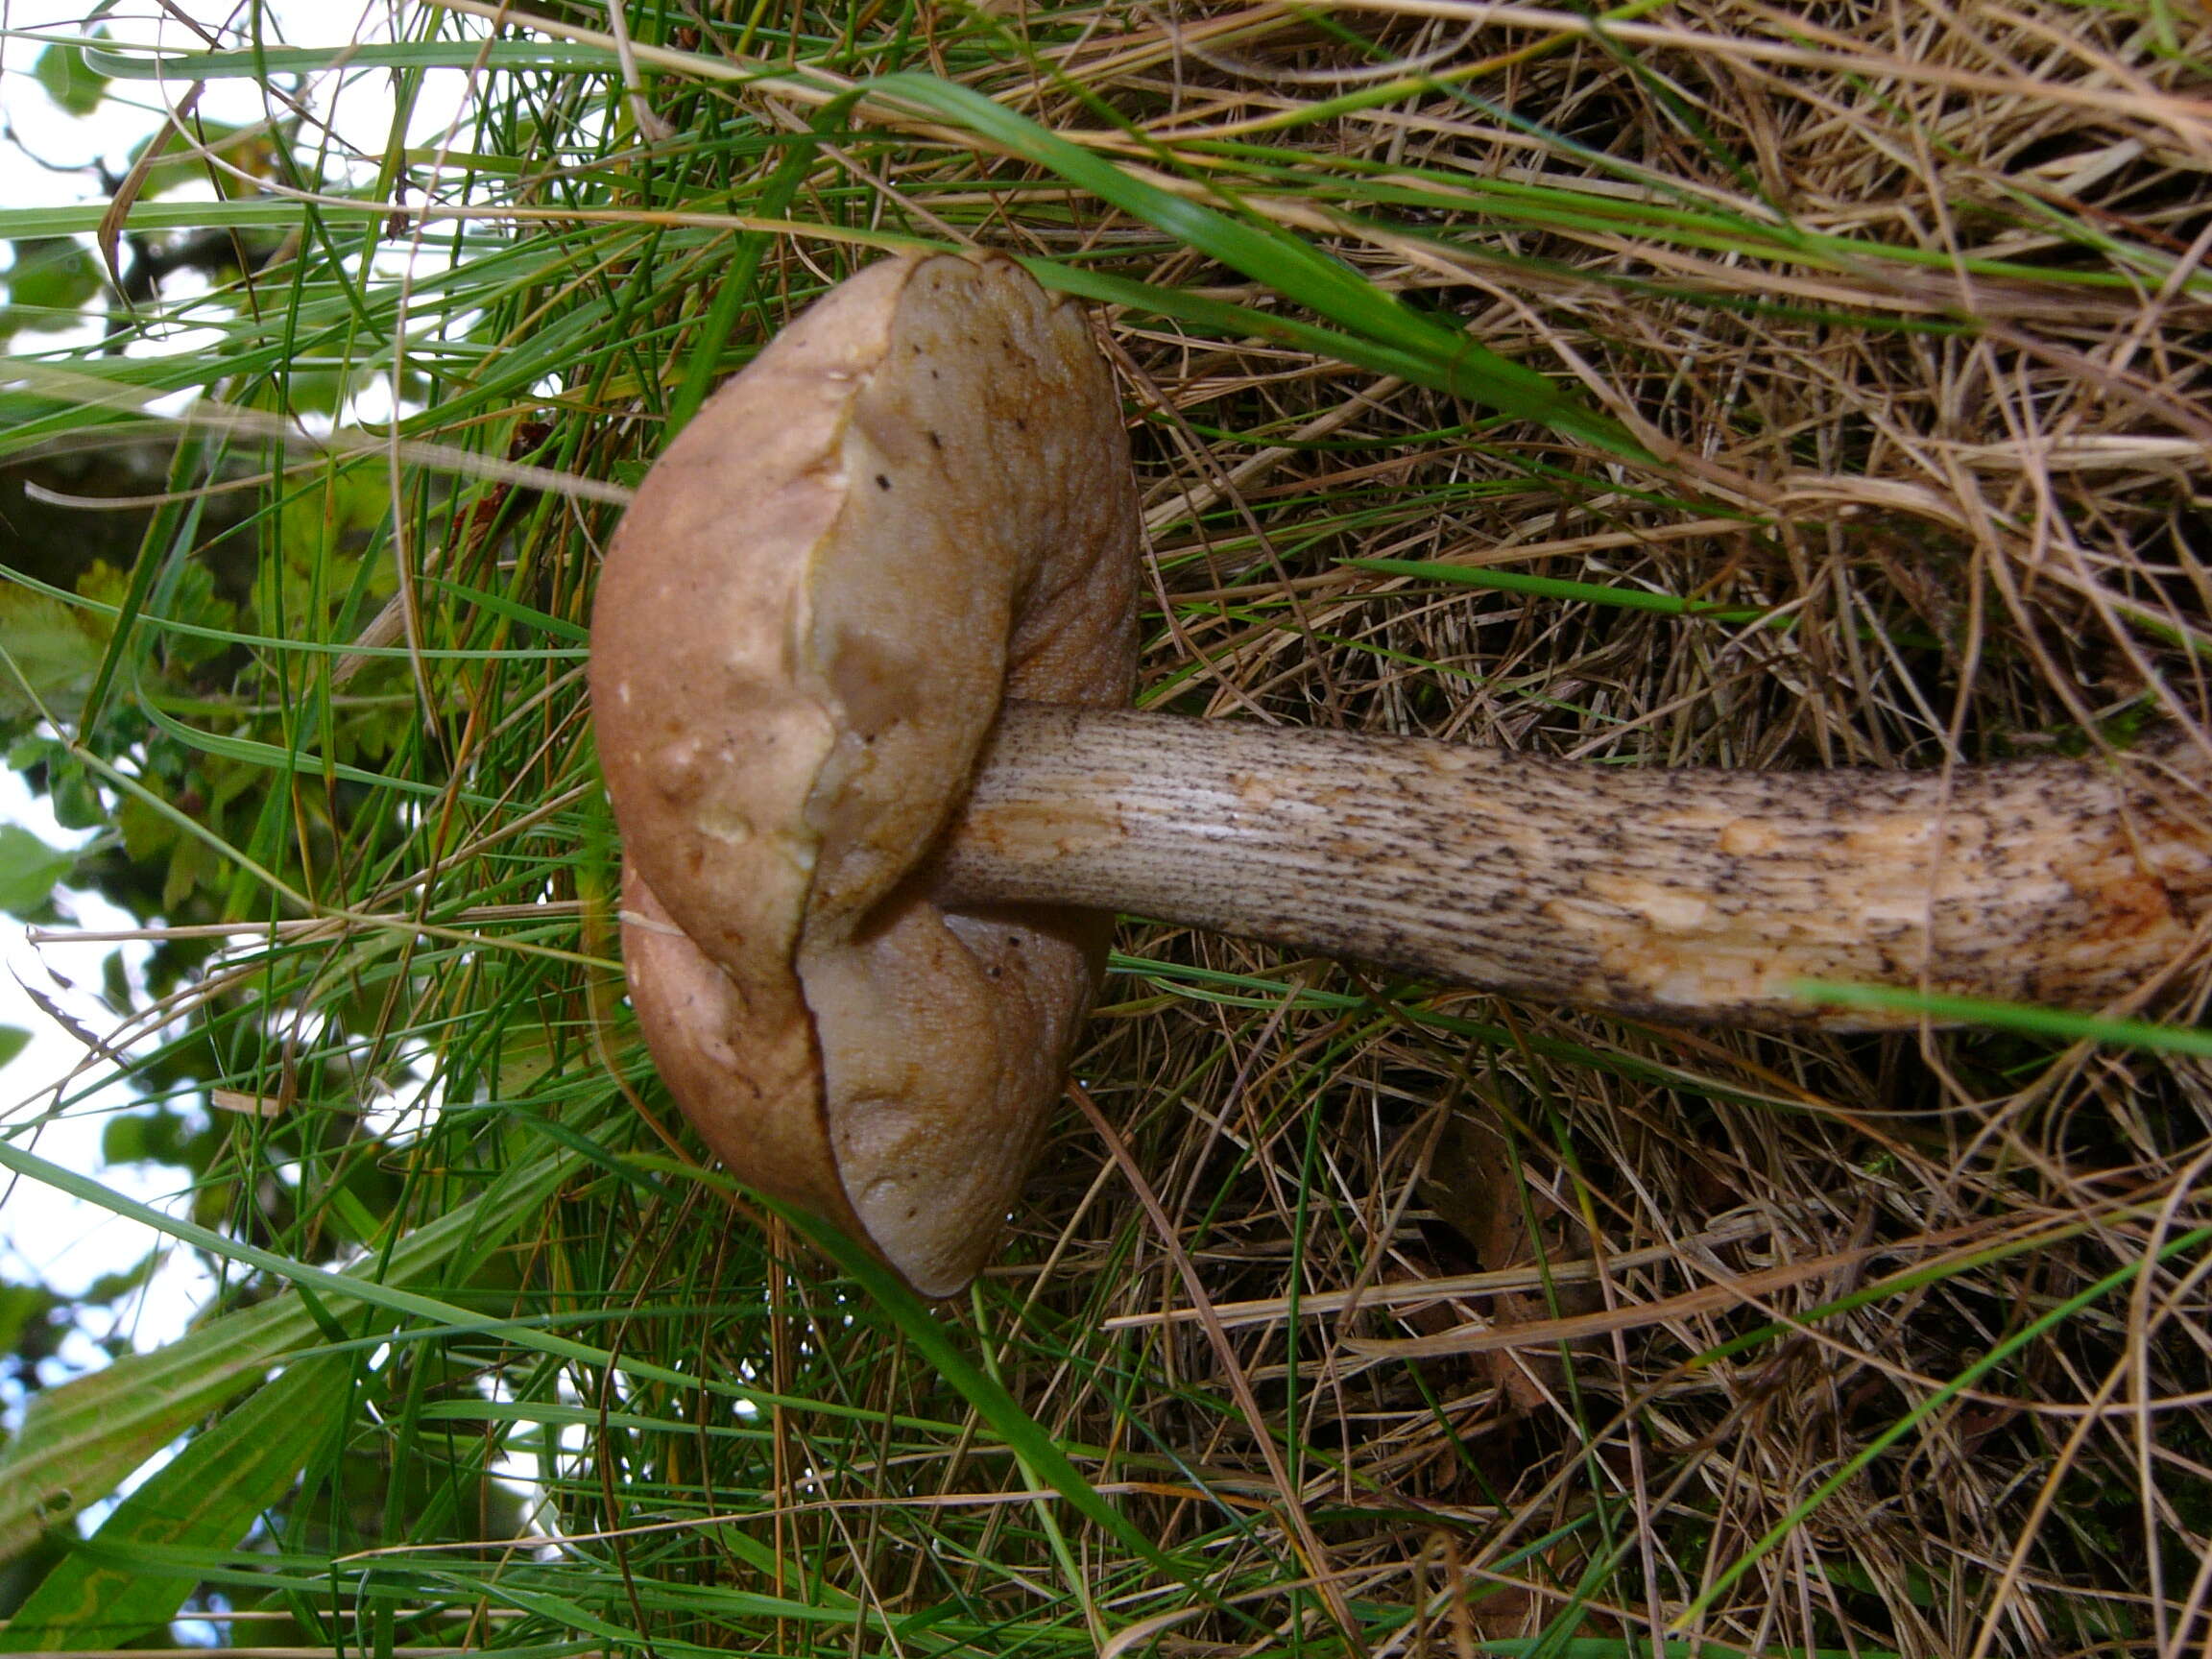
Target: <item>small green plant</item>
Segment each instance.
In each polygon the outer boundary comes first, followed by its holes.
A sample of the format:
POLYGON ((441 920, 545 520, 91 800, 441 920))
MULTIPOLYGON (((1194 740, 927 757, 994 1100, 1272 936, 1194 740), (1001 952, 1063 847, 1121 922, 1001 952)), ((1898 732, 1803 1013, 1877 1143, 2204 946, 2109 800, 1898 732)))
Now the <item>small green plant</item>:
POLYGON ((2179 1652, 2204 1640, 2206 1101, 2195 963, 2102 1021, 1975 1006, 1976 1031, 1918 1038, 1693 1033, 1509 1004, 1131 923, 1060 1131, 997 1267, 959 1304, 923 1305, 863 1257, 761 1207, 700 1157, 649 1070, 614 960, 618 857, 591 751, 582 678, 595 569, 626 492, 709 389, 827 285, 889 248, 989 245, 1091 302, 1129 399, 1149 529, 1146 705, 1446 736, 1631 764, 1916 766, 2205 729, 2204 26, 2171 7, 1551 12, 1027 4, 494 9, 450 0, 381 13, 357 38, 283 39, 258 6, 151 45, 123 26, 6 35, 0 65, 82 113, 129 98, 170 123, 81 207, 4 208, 0 381, 0 713, 14 764, 92 844, 79 855, 0 839, 0 907, 36 912, 63 872, 132 912, 151 962, 108 985, 110 1062, 8 1118, 0 1165, 138 1221, 212 1268, 219 1293, 180 1341, 62 1380, 46 1287, 0 1286, 13 1437, 0 1448, 0 1650, 93 1649, 205 1636, 229 1648, 1599 1655, 2179 1652), (41 1121, 98 1110, 114 1074, 137 1091, 109 1154, 175 1169, 185 1198, 158 1211, 40 1154, 41 1121), (264 119, 203 122, 192 88, 246 88, 264 119))

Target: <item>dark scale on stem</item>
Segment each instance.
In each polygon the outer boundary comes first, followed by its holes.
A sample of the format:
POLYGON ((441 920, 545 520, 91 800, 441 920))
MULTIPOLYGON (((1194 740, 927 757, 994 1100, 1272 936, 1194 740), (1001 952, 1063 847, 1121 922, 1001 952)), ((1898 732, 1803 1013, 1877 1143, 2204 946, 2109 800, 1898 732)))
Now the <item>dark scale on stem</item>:
POLYGON ((1851 1026, 1909 1023, 1909 1016, 1808 1007, 1790 988, 1800 978, 1875 983, 2091 1007, 2125 994, 2179 959, 2212 899, 2212 847, 2200 800, 2167 808, 2095 767, 2057 761, 1918 774, 1623 770, 1431 744, 1131 714, 1017 709, 1006 713, 942 869, 945 890, 974 900, 1071 901, 1342 955, 1462 985, 1681 1021, 1851 1026))

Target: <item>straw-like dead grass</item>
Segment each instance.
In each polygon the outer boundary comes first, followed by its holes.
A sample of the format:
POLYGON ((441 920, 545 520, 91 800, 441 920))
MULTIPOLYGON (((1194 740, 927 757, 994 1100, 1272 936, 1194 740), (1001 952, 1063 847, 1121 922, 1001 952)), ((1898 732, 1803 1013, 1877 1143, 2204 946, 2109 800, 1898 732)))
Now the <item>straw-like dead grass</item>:
MULTIPOLYGON (((1282 349, 1231 349, 1143 322, 1113 330, 1137 403, 1160 592, 1146 686, 1179 708, 1646 764, 1925 766, 2127 739, 2152 722, 2204 729, 2208 156, 2200 20, 2140 9, 1832 5, 1783 12, 1728 0, 1588 28, 1553 12, 1425 4, 1107 13, 1061 66, 1173 148, 1184 180, 1318 237, 1367 277, 1579 387, 1675 465, 1673 479, 1520 428, 1475 429, 1453 399, 1282 349), (1742 625, 1356 571, 1345 557, 1431 561, 1625 587, 1762 613, 1742 625), (1276 177, 1234 149, 1311 104, 1417 73, 1449 81, 1294 130, 1312 170, 1276 177)), ((1242 1550, 1295 1552, 1319 1591, 1305 1612, 1390 1604, 1411 1617, 1385 1646, 1436 1653, 1545 1629, 1580 1600, 1584 1636, 1693 1634, 1733 1647, 1959 1654, 2181 1649, 2206 1629, 2207 1326, 2200 1245, 2208 1124, 2203 1063, 1972 1033, 1793 1040, 1671 1031, 1394 988, 1350 970, 1160 930, 1134 935, 1083 1070, 1100 1121, 1072 1118, 1021 1221, 1022 1319, 1071 1345, 1064 1367, 1023 1377, 1022 1398, 1070 1441, 1176 1458, 1249 1510, 1242 1550)), ((1160 1538, 1193 1527, 1193 1496, 1174 1480, 1129 1502, 1160 1538)), ((1187 255, 1149 274, 1260 304, 1264 294, 1187 255)), ((2192 1018, 2201 976, 2180 962, 2149 1005, 2192 1018)), ((1039 113, 1085 125, 1079 106, 1040 91, 1039 113)), ((1112 245, 1112 226, 1038 243, 1112 245)))
MULTIPOLYGON (((305 1264, 348 1262, 491 1191, 534 1215, 557 1157, 582 1173, 517 1260, 391 1254, 454 1303, 390 1305, 338 1346, 343 1455, 315 1446, 276 1556, 231 1561, 226 1596, 271 1583, 268 1618, 372 1619, 385 1647, 749 1651, 2020 1655, 2200 1651, 2212 1632, 2211 1076, 2186 1052, 1997 1028, 1865 1038, 1678 1030, 1515 1004, 1157 927, 1128 929, 1054 1144, 975 1297, 937 1311, 839 1275, 690 1170, 612 977, 612 865, 575 661, 611 511, 505 484, 402 488, 368 545, 283 560, 338 492, 272 483, 247 680, 171 699, 167 747, 101 777, 217 874, 173 878, 209 930, 286 920, 188 986, 214 1039, 178 1061, 232 1107, 204 1208, 305 1264), (513 1454, 542 1477, 541 1530, 494 1545, 493 1469, 513 1454), (420 1123, 365 1129, 360 1099, 396 1076, 419 1091, 420 1123), (246 769, 276 807, 188 827, 246 769), (359 1514, 408 1532, 357 1555, 359 1514), (361 1469, 434 1471, 395 1497, 361 1469)), ((629 483, 694 393, 881 240, 1001 247, 1093 298, 1133 414, 1151 545, 1143 699, 1193 714, 1432 735, 1626 766, 1940 768, 2011 755, 2210 740, 2212 27, 2170 0, 1978 5, 1637 0, 1607 14, 1450 1, 635 7, 615 36, 601 6, 547 4, 457 48, 478 100, 452 147, 360 157, 351 184, 227 300, 171 308, 222 348, 123 363, 157 390, 209 385, 292 427, 295 368, 418 365, 408 436, 629 483), (1538 422, 1488 414, 1455 328, 1604 412, 1538 422), (380 275, 360 238, 431 249, 454 222, 450 270, 380 275), (1343 261, 1318 276, 1282 228, 1343 261)), ((2188 959, 2112 1014, 2194 1026, 2207 979, 2188 959)), ((450 0, 407 27, 473 31, 491 7, 450 0)), ((288 1301, 294 1349, 336 1328, 288 1301)))

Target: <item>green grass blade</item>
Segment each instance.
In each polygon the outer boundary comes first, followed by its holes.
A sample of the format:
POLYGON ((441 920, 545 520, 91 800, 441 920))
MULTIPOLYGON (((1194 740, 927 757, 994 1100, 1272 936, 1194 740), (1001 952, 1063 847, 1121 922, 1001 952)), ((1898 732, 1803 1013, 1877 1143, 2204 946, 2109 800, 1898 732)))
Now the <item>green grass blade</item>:
POLYGON ((1419 315, 1339 262, 1286 229, 1216 210, 1148 183, 1115 163, 969 88, 922 75, 903 73, 880 78, 864 88, 870 96, 896 100, 955 124, 1053 172, 1198 251, 1270 287, 1354 335, 1407 357, 1420 382, 1547 425, 1616 455, 1647 460, 1647 452, 1616 422, 1590 410, 1548 378, 1489 350, 1463 333, 1419 315))
POLYGON ((2015 1031, 2062 1043, 2085 1041, 2104 1045, 2212 1057, 2212 1030, 2103 1017, 2056 1009, 1887 987, 1808 980, 1792 984, 1791 991, 1808 1001, 1924 1014, 1937 1023, 1984 1026, 2015 1031))
POLYGON ((1076 1510, 1159 1570, 1180 1578, 1183 1571, 1100 1495, 1049 1434, 964 1350, 933 1310, 862 1246, 815 1217, 777 1205, 780 1213, 844 1271, 859 1282, 903 1334, 978 1412, 1003 1441, 1076 1510))
POLYGON ((0 1653, 121 1647, 159 1629, 173 1620, 199 1580, 202 1556, 236 1546, 262 1512, 284 1496, 312 1451, 340 1422, 350 1372, 346 1357, 323 1356, 295 1362, 210 1429, 191 1438, 178 1455, 119 1503, 89 1541, 56 1566, 0 1629, 0 1653), (161 1570, 165 1555, 180 1559, 174 1572, 161 1570))
MULTIPOLYGON (((118 1481, 291 1351, 321 1342, 324 1334, 309 1306, 296 1293, 283 1293, 248 1310, 218 1316, 159 1350, 123 1358, 106 1368, 34 1396, 18 1437, 0 1452, 0 1560, 27 1548, 41 1531, 107 1495, 118 1481)), ((565 1164, 544 1157, 510 1171, 481 1193, 414 1231, 392 1249, 384 1272, 398 1283, 423 1278, 466 1249, 493 1249, 541 1206, 565 1177, 565 1164)), ((310 1269, 123 1198, 90 1179, 0 1141, 0 1166, 221 1255, 246 1260, 395 1313, 427 1301, 372 1284, 356 1269, 345 1274, 310 1269)), ((464 1322, 469 1318, 444 1303, 428 1304, 464 1322)))
POLYGON ((1446 562, 1357 558, 1338 561, 1341 565, 1386 575, 1527 594, 1570 603, 1585 603, 1686 617, 1698 617, 1735 623, 1748 623, 1773 619, 1773 612, 1764 608, 1716 606, 1697 600, 1629 588, 1585 583, 1489 567, 1471 566, 1446 562))
POLYGON ((1878 1456, 2015 1354, 2117 1290, 2131 1285, 2152 1262, 2163 1262, 2212 1242, 2212 1227, 2200 1227, 2169 1240, 2151 1256, 2130 1261, 2068 1297, 1989 1347, 1986 1352, 1948 1379, 1865 1442, 1714 1578, 1676 1617, 1675 1628, 1695 1623, 1763 1558, 1791 1539, 1820 1506, 1859 1476, 1878 1456))

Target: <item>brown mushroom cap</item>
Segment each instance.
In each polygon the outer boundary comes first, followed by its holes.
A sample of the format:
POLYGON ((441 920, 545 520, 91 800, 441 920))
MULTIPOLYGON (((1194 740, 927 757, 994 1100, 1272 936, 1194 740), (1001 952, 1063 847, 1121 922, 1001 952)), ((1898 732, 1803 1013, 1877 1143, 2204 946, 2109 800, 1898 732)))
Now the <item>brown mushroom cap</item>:
POLYGON ((949 825, 1003 698, 1107 706, 1126 702, 1135 665, 1136 501, 1118 403, 1081 313, 1001 257, 897 257, 860 273, 805 313, 699 412, 642 484, 610 549, 594 610, 590 680, 600 756, 626 848, 623 945, 632 996, 659 1068, 689 1119, 739 1179, 865 1238, 921 1291, 951 1293, 987 1259, 1058 1091, 1102 960, 1109 918, 1047 905, 941 909, 916 874, 949 825))

